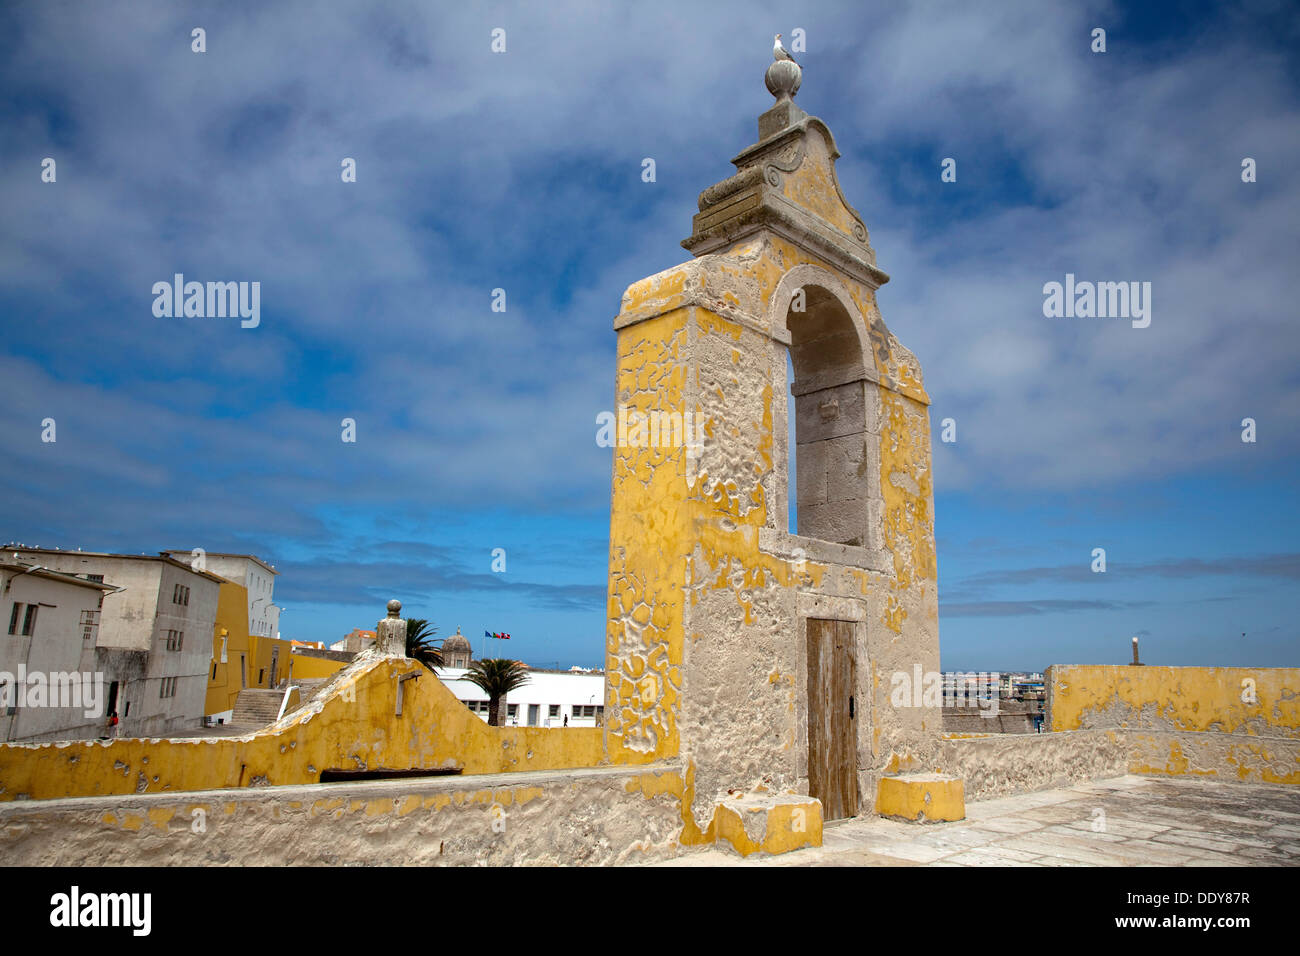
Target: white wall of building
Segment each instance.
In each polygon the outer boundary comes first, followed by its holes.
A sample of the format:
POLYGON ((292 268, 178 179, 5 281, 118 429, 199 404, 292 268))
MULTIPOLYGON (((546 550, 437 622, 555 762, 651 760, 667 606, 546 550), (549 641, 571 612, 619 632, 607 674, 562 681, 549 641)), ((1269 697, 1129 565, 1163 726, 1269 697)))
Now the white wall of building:
MULTIPOLYGON (((583 673, 543 671, 529 671, 530 679, 526 685, 509 693, 506 699, 507 715, 503 722, 504 726, 577 727, 595 727, 603 716, 605 674, 599 672, 583 673), (508 714, 512 706, 515 712, 513 718, 508 714)), ((487 695, 475 685, 461 678, 466 672, 466 668, 445 668, 435 671, 443 682, 461 701, 478 705, 474 708, 484 722, 488 720, 487 695)))
MULTIPOLYGON (((206 570, 245 587, 248 595, 249 635, 269 637, 279 637, 280 608, 275 605, 273 592, 276 572, 255 556, 206 552, 203 557, 206 570)), ((164 552, 186 563, 190 561, 193 552, 177 550, 164 552)))
POLYGON ((35 741, 57 739, 89 739, 99 736, 106 726, 108 680, 97 670, 95 649, 100 600, 105 590, 68 580, 8 567, 0 569, 0 684, 4 684, 0 720, 0 741, 35 741), (29 608, 36 608, 30 634, 22 634, 29 608), (25 690, 34 688, 36 680, 43 684, 42 697, 28 696, 25 690), (75 699, 81 706, 56 706, 75 699), (51 681, 59 684, 60 691, 49 692, 51 681), (67 675, 76 672, 75 689, 67 675), (21 678, 26 685, 23 694, 17 685, 21 678))

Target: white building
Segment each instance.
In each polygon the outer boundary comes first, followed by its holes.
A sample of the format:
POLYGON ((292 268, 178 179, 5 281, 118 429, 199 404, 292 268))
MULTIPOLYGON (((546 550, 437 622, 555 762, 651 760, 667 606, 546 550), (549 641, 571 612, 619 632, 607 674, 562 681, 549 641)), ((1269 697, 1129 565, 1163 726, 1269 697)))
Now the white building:
POLYGON ((112 592, 112 586, 26 564, 1 561, 0 570, 0 619, 8 625, 0 635, 0 741, 32 742, 65 739, 91 739, 105 732, 107 714, 114 709, 120 685, 115 674, 104 675, 96 655, 100 611, 105 595, 112 592))
POLYGON ((990 701, 1006 695, 1001 694, 1004 682, 1003 675, 997 672, 942 672, 942 693, 944 706, 977 706, 979 701, 990 701))
MULTIPOLYGON (((508 694, 505 701, 506 713, 502 723, 506 726, 571 727, 591 727, 603 725, 605 680, 603 672, 582 672, 530 670, 528 683, 508 694)), ((444 684, 486 722, 488 718, 488 699, 486 694, 471 682, 461 679, 468 669, 447 667, 435 671, 444 684)))
POLYGON ((119 735, 126 737, 155 736, 200 727, 204 710, 221 578, 166 555, 137 555, 27 548, 11 545, 4 549, 8 563, 39 566, 113 588, 105 597, 94 638, 96 670, 112 676, 109 695, 120 717, 119 735))
POLYGON ((273 603, 274 578, 279 574, 274 568, 254 555, 207 552, 196 554, 194 550, 169 550, 161 553, 177 560, 210 572, 242 586, 247 590, 249 633, 254 636, 279 637, 280 608, 273 603), (201 557, 202 564, 196 564, 201 557))

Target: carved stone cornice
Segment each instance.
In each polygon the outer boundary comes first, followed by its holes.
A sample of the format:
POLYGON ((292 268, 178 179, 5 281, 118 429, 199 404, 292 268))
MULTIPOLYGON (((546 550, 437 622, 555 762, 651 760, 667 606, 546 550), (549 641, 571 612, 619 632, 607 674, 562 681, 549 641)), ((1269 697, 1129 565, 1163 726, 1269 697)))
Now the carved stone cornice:
POLYGON ((888 281, 888 275, 878 268, 865 224, 857 211, 847 202, 835 172, 835 161, 840 155, 831 132, 822 120, 809 116, 787 99, 759 117, 760 141, 739 153, 732 161, 739 172, 700 193, 698 214, 694 217, 692 235, 681 243, 696 256, 721 251, 764 228, 831 262, 873 289, 888 281))

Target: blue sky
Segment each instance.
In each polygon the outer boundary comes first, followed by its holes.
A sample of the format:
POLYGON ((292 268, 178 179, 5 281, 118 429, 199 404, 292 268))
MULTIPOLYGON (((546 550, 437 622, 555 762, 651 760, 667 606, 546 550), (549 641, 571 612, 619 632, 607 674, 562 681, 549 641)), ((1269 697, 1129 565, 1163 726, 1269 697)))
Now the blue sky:
POLYGON ((10 3, 0 13, 0 308, 4 326, 0 536, 34 546, 149 552, 180 546, 255 553, 277 565, 283 636, 331 641, 378 618, 390 596, 448 632, 510 631, 512 653, 536 664, 602 661, 611 452, 595 445, 596 413, 614 407, 614 317, 626 285, 682 261, 698 192, 732 172, 729 158, 754 141, 772 33, 807 33, 800 106, 827 121, 839 143, 839 177, 892 281, 878 295, 885 322, 922 361, 937 423, 956 419, 958 442, 934 445, 943 667, 1034 670, 1053 663, 1126 661, 1134 633, 1152 664, 1294 665, 1298 663, 1300 336, 1296 331, 1300 206, 1300 27, 1288 4, 1005 3, 986 10, 971 4, 375 4, 10 3), (1042 286, 1071 272, 1081 279, 1152 282, 1152 323, 1044 318, 1042 286), (262 322, 154 317, 151 286, 179 271, 191 279, 260 281, 262 322), (942 158, 957 159, 957 183, 940 183, 942 158), (1258 183, 1241 183, 1242 157, 1257 160, 1258 183), (1240 442, 1242 418, 1257 419, 1258 441, 1240 442), (340 181, 342 158, 357 159, 357 183, 340 181), (39 180, 45 156, 57 159, 57 183, 39 180), (342 418, 357 420, 357 442, 340 441, 342 418), (1095 547, 1106 548, 1107 573, 1089 571, 1095 547), (1096 26, 1107 29, 1107 52, 1088 49, 1096 26), (207 53, 191 52, 193 27, 206 29, 207 53), (641 182, 642 158, 656 159, 657 182, 641 182), (506 53, 490 52, 493 28, 506 29, 506 53), (57 420, 57 442, 40 442, 45 417, 57 420), (492 573, 492 549, 506 549, 506 573, 492 573), (507 312, 490 311, 496 287, 507 289, 507 312))

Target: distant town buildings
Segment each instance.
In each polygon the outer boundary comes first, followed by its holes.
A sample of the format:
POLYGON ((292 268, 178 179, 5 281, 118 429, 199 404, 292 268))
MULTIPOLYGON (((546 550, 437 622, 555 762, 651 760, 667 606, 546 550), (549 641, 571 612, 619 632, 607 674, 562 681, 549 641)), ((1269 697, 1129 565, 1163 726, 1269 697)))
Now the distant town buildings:
POLYGON ((1019 672, 997 672, 950 671, 942 673, 942 692, 945 706, 959 706, 963 701, 990 700, 994 699, 1013 700, 1042 699, 1044 691, 1044 677, 1043 673, 1019 672))
POLYGON ((1035 733, 1043 730, 1045 687, 1043 673, 1010 672, 942 672, 943 728, 949 733, 1035 733))
POLYGON ((354 654, 369 648, 375 643, 376 637, 375 631, 355 628, 341 640, 329 646, 329 650, 340 651, 346 651, 354 654))
MULTIPOLYGON (((172 549, 155 555, 68 551, 8 545, 0 555, 0 621, 8 625, 0 638, 0 741, 30 742, 103 737, 171 736, 203 732, 203 727, 247 722, 247 713, 275 711, 265 696, 304 682, 317 684, 375 643, 375 631, 357 628, 327 649, 321 642, 285 641, 276 636, 279 609, 272 600, 276 570, 256 556, 172 549)), ((507 725, 562 728, 601 726, 604 715, 604 672, 575 666, 570 671, 531 669, 529 683, 507 695, 504 721, 507 725)), ((441 644, 445 666, 436 672, 451 691, 485 722, 489 713, 487 695, 463 678, 473 659, 471 642, 458 629, 441 644)))

